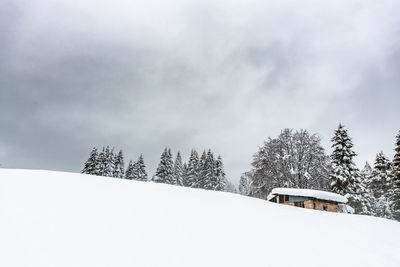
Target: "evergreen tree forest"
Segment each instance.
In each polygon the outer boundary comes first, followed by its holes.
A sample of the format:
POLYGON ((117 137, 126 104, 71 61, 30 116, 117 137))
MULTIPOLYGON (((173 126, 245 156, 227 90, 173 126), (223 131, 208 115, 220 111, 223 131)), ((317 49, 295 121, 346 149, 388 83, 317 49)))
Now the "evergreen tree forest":
POLYGON ((96 148, 93 148, 81 172, 87 174, 125 179, 130 180, 149 181, 174 185, 220 191, 236 192, 234 185, 227 180, 221 155, 216 158, 211 150, 204 151, 200 160, 196 150, 191 151, 188 162, 183 162, 181 154, 179 150, 174 160, 171 149, 165 148, 160 157, 160 161, 154 175, 149 180, 142 153, 136 161, 130 160, 125 170, 124 167, 124 157, 121 149, 118 153, 114 153, 114 149, 107 146, 100 151, 96 148))

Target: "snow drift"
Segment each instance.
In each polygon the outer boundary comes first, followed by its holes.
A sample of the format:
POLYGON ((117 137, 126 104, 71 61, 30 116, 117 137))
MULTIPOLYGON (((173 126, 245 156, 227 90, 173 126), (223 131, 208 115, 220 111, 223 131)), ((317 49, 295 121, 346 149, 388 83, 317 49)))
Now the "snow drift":
POLYGON ((159 184, 60 172, 0 169, 0 266, 38 266, 42 267, 67 266, 81 267, 94 266, 168 266, 175 267, 202 266, 344 266, 400 266, 400 223, 374 217, 332 213, 291 207, 233 194, 207 191, 159 184))

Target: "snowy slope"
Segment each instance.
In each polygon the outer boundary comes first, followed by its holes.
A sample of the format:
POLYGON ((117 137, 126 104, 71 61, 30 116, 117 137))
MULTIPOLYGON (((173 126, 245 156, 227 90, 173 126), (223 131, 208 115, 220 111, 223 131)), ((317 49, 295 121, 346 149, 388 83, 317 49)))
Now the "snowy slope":
POLYGON ((332 213, 296 208, 231 194, 184 188, 166 185, 60 172, 0 169, 0 265, 5 267, 22 266, 58 267, 65 266, 83 267, 124 266, 169 266, 173 267, 208 266, 313 266, 400 266, 400 223, 372 217, 332 213))

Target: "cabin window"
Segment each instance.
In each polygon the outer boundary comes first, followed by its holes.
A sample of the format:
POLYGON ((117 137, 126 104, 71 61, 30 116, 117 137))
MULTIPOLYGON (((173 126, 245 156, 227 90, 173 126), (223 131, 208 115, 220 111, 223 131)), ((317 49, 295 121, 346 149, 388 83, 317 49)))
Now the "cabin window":
POLYGON ((327 205, 323 205, 323 210, 326 211, 327 211, 328 208, 327 205))
POLYGON ((285 195, 284 198, 286 202, 289 202, 289 195, 285 195))

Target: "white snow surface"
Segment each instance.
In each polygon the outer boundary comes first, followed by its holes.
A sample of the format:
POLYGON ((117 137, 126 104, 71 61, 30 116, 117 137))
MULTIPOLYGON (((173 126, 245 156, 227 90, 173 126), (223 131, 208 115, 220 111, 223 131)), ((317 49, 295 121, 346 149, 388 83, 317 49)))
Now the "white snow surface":
POLYGON ((347 198, 341 195, 335 193, 318 190, 307 189, 287 188, 274 188, 266 199, 271 200, 274 196, 278 195, 282 195, 299 196, 315 198, 323 200, 333 201, 341 203, 347 203, 347 198))
POLYGON ((185 267, 192 266, 206 267, 267 266, 352 266, 391 266, 400 267, 400 223, 393 221, 365 216, 334 213, 297 208, 233 194, 192 189, 162 184, 50 171, 0 169, 0 266, 58 267, 119 266, 185 267))

